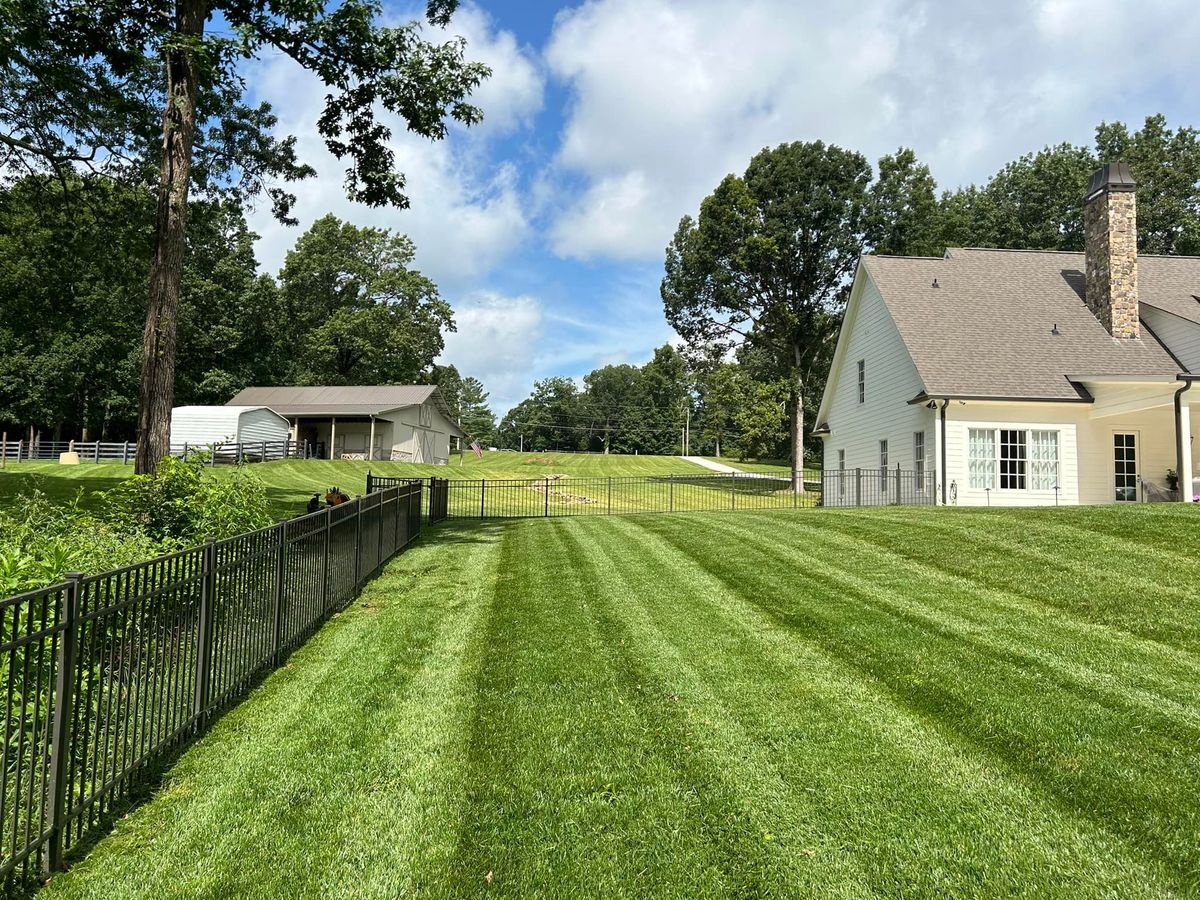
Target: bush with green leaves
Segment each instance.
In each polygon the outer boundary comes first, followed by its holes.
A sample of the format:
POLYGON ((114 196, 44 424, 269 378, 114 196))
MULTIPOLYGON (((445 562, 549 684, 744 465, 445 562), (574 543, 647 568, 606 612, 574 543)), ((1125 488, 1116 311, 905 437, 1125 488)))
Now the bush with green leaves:
POLYGON ((136 475, 103 494, 103 517, 121 532, 129 533, 142 532, 167 550, 193 546, 208 539, 221 539, 273 524, 264 483, 243 465, 219 479, 212 474, 205 454, 196 454, 185 460, 173 457, 163 458, 154 474, 136 475))
POLYGON ((151 558, 161 552, 160 546, 140 531, 125 532, 79 507, 79 496, 69 503, 53 502, 40 492, 35 491, 0 509, 0 597, 61 581, 67 572, 76 571, 91 573, 151 558))

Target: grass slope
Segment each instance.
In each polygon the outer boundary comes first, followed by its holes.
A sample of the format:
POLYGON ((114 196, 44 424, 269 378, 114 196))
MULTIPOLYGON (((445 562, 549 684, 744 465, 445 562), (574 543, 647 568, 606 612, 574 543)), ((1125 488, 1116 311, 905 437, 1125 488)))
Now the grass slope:
MULTIPOLYGON (((253 465, 251 470, 266 482, 273 507, 280 518, 296 514, 315 491, 323 493, 336 485, 352 495, 364 492, 368 469, 379 475, 422 478, 432 476, 456 479, 505 478, 535 478, 560 473, 576 476, 626 476, 706 473, 704 468, 677 457, 567 454, 522 454, 507 452, 485 452, 481 459, 469 452, 460 463, 457 457, 447 466, 377 461, 288 460, 253 465)), ((55 499, 69 499, 82 489, 86 494, 110 488, 132 474, 132 465, 103 463, 62 466, 54 462, 25 462, 0 469, 0 502, 35 487, 55 499)), ((227 472, 228 468, 216 467, 215 473, 227 472)))
POLYGON ((156 799, 135 812, 45 893, 52 898, 227 896, 583 896, 725 897, 984 896, 1137 897, 1194 894, 1200 887, 1200 621, 1195 510, 1157 507, 1008 511, 911 509, 546 520, 435 528, 179 762, 156 799))

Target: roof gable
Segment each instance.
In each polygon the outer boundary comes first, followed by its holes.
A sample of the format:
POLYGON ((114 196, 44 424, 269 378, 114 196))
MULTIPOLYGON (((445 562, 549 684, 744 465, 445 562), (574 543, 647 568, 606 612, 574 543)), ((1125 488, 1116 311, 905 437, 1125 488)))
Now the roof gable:
POLYGON ((293 386, 249 387, 244 389, 228 402, 227 406, 250 405, 268 406, 286 416, 325 415, 363 416, 378 415, 388 411, 421 404, 432 398, 446 417, 454 421, 438 388, 432 385, 381 385, 377 386, 293 386))
MULTIPOLYGON (((1068 377, 1080 373, 1121 376, 1175 376, 1180 367, 1151 331, 1138 340, 1115 341, 1084 303, 1083 253, 953 249, 944 258, 864 257, 863 264, 880 292, 930 396, 999 397, 1010 399, 1077 400, 1087 396, 1068 377)), ((1174 302, 1178 290, 1194 273, 1200 286, 1200 259, 1181 267, 1169 257, 1144 257, 1139 261, 1142 301, 1151 306, 1174 302)))

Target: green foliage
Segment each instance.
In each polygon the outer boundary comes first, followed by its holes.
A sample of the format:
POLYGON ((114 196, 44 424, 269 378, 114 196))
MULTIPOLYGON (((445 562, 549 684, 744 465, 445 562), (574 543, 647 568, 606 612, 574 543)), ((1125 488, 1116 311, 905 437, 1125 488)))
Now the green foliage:
MULTIPOLYGON (((190 173, 194 197, 248 200, 265 194, 278 218, 288 222, 295 196, 282 185, 315 175, 315 171, 296 157, 296 137, 276 134, 277 118, 267 103, 246 103, 245 62, 269 56, 288 58, 325 84, 324 109, 315 125, 328 151, 347 163, 346 186, 349 197, 366 204, 407 206, 403 174, 395 170, 390 128, 378 117, 381 109, 400 115, 409 130, 434 140, 445 136, 447 117, 469 125, 481 120, 481 111, 466 101, 470 93, 491 72, 483 65, 465 61, 463 40, 432 41, 419 21, 384 25, 382 8, 372 0, 343 0, 333 3, 246 3, 235 0, 183 0, 167 7, 155 0, 94 0, 85 4, 59 0, 0 4, 0 142, 7 147, 6 164, 14 172, 37 167, 63 176, 82 168, 133 184, 150 184, 160 163, 163 112, 168 103, 167 65, 182 58, 197 68, 196 126, 190 173), (198 15, 201 25, 197 36, 186 25, 198 15), (204 19, 224 25, 203 33, 204 19)), ((428 2, 425 17, 432 27, 444 27, 458 4, 452 0, 428 2)))
POLYGON ((661 293, 667 320, 683 338, 693 359, 713 365, 739 346, 750 348, 773 379, 785 377, 789 384, 788 405, 793 421, 793 465, 797 471, 802 465, 801 445, 806 397, 820 394, 829 345, 835 336, 853 272, 871 229, 905 240, 915 226, 897 215, 885 216, 878 207, 883 202, 903 203, 918 190, 907 182, 920 181, 911 158, 898 156, 889 164, 887 188, 871 193, 872 169, 863 155, 819 142, 791 143, 763 150, 752 159, 743 177, 727 176, 701 204, 698 220, 685 216, 667 250, 661 293))
POLYGON ((1147 116, 1141 129, 1132 132, 1123 122, 1102 123, 1096 128, 1094 148, 1063 143, 1025 156, 1005 166, 982 187, 970 186, 945 193, 932 217, 940 246, 973 246, 1080 251, 1083 247, 1082 200, 1090 174, 1104 162, 1127 161, 1138 183, 1138 249, 1144 253, 1194 255, 1200 253, 1200 132, 1190 127, 1168 128, 1164 115, 1147 116))
POLYGON ((410 267, 416 251, 411 239, 384 229, 355 226, 328 215, 316 221, 289 252, 280 275, 280 292, 297 353, 287 381, 304 384, 381 384, 414 382, 431 369, 443 346, 442 329, 454 330, 451 307, 438 296, 436 284, 410 267))
POLYGON ((161 552, 159 545, 139 531, 125 531, 79 506, 79 494, 69 502, 54 501, 38 490, 8 500, 0 510, 0 597, 61 581, 69 571, 92 573, 148 559, 161 552))
POLYGON ((473 376, 462 380, 458 406, 458 412, 463 429, 474 439, 486 446, 493 440, 496 428, 495 416, 487 402, 489 395, 485 390, 481 381, 473 376))
POLYGON ((198 453, 185 460, 173 457, 164 458, 154 474, 136 475, 103 494, 104 518, 123 533, 143 533, 165 548, 193 546, 208 539, 221 539, 270 525, 272 521, 264 483, 245 465, 219 477, 211 473, 205 454, 198 453))
POLYGON ((654 357, 642 367, 626 364, 605 366, 586 375, 582 392, 571 378, 551 378, 536 383, 531 396, 509 411, 500 423, 497 436, 507 447, 517 447, 523 435, 525 449, 557 449, 579 451, 654 454, 676 454, 681 452, 680 439, 686 408, 691 401, 691 376, 683 356, 669 344, 656 349, 654 357))
POLYGON ((461 420, 462 416, 462 396, 464 388, 464 380, 455 365, 446 365, 434 364, 430 369, 429 382, 439 387, 442 396, 454 417, 461 420))

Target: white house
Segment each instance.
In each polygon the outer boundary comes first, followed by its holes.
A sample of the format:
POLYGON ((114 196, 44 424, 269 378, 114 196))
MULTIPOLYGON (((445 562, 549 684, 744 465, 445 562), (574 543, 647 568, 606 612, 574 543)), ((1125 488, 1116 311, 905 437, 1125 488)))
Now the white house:
POLYGON ((435 385, 386 385, 382 386, 304 386, 250 387, 243 390, 229 402, 230 406, 260 404, 269 406, 288 420, 292 438, 319 455, 331 459, 395 460, 439 464, 447 464, 452 447, 456 449, 465 435, 435 385))
MULTIPOLYGON (((1193 497, 1200 489, 1192 447, 1191 404, 1200 402, 1200 330, 1200 258, 1137 255, 1135 185, 1127 166, 1116 162, 1094 173, 1084 200, 1085 253, 950 248, 942 258, 863 257, 855 278, 815 428, 823 436, 825 470, 848 472, 826 481, 826 504, 852 503, 853 486, 864 478, 882 481, 881 468, 916 473, 909 482, 934 492, 938 502, 966 505, 1090 504, 1193 497), (1168 471, 1185 473, 1182 492, 1170 492, 1168 471)), ((867 491, 865 496, 888 502, 887 493, 867 491)))
POLYGON ((187 445, 197 448, 226 443, 280 443, 289 439, 291 427, 287 419, 265 405, 228 405, 224 406, 183 406, 172 409, 170 440, 172 447, 187 445))

